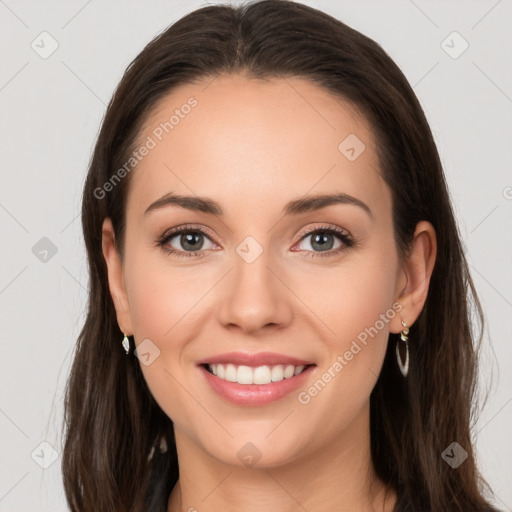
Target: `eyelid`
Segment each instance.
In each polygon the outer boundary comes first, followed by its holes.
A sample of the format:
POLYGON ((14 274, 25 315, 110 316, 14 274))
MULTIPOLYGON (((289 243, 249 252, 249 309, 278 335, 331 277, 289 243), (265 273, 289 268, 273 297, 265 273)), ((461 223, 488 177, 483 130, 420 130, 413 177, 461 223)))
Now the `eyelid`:
POLYGON ((167 230, 162 234, 160 238, 161 240, 169 238, 176 234, 176 235, 183 231, 196 231, 208 235, 212 241, 218 245, 217 242, 214 242, 215 237, 210 229, 202 225, 185 224, 183 225, 176 226, 167 230))
POLYGON ((308 236, 318 231, 325 230, 331 230, 344 235, 352 239, 352 235, 345 229, 337 226, 326 223, 320 223, 315 227, 311 228, 311 227, 304 228, 298 233, 299 241, 305 236, 308 236))
MULTIPOLYGON (((311 257, 318 257, 333 256, 345 249, 357 243, 353 236, 345 229, 335 225, 331 225, 327 223, 320 223, 315 226, 302 228, 298 235, 298 239, 294 246, 301 242, 305 237, 313 235, 318 232, 329 231, 340 240, 345 247, 339 249, 322 252, 310 251, 304 251, 311 257)), ((212 231, 208 228, 202 225, 184 224, 169 229, 162 234, 157 241, 157 245, 163 246, 171 239, 186 231, 198 232, 206 235, 215 246, 221 246, 215 241, 216 237, 212 235, 212 231)), ((200 256, 206 253, 209 249, 204 249, 200 251, 190 251, 171 249, 173 250, 165 249, 170 253, 174 253, 179 256, 200 256)))

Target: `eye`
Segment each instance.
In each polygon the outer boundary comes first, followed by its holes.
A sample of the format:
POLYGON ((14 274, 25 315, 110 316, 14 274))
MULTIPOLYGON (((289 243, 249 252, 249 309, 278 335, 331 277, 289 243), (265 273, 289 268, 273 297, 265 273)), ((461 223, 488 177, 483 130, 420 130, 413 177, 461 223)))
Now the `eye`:
MULTIPOLYGON (((169 254, 179 258, 199 257, 204 255, 207 249, 214 249, 218 247, 211 239, 207 232, 203 228, 187 225, 167 230, 157 241, 157 245, 159 246, 169 254), (203 245, 205 241, 209 241, 212 246, 204 248, 203 245)), ((355 245, 355 241, 348 232, 336 226, 318 226, 311 230, 305 230, 300 233, 301 238, 299 245, 310 237, 311 239, 308 245, 313 249, 304 248, 296 249, 292 248, 293 251, 305 251, 307 257, 323 257, 336 255, 355 245), (333 250, 337 238, 338 243, 333 250)))
POLYGON ((301 233, 301 243, 309 238, 312 238, 308 244, 312 249, 298 249, 301 250, 305 250, 309 252, 308 257, 323 257, 336 255, 346 250, 354 245, 354 240, 348 232, 338 227, 324 226, 319 226, 312 230, 306 231, 301 233), (337 246, 332 250, 335 245, 336 238, 338 242, 337 246))
POLYGON ((204 230, 200 228, 191 226, 183 226, 166 231, 157 242, 168 254, 172 254, 178 257, 193 257, 203 255, 205 250, 216 247, 204 230), (208 240, 212 245, 203 249, 204 240, 208 240))

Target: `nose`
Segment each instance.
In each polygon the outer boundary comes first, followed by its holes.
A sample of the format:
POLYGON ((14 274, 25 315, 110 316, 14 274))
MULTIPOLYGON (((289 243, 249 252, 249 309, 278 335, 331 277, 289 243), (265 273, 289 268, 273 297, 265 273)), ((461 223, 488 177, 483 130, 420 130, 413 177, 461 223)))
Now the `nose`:
POLYGON ((254 335, 261 331, 284 328, 291 322, 293 314, 291 305, 292 295, 275 269, 271 268, 272 263, 267 256, 267 252, 264 252, 251 263, 235 254, 233 269, 226 278, 224 285, 224 299, 219 309, 219 321, 226 329, 239 329, 245 333, 254 335))

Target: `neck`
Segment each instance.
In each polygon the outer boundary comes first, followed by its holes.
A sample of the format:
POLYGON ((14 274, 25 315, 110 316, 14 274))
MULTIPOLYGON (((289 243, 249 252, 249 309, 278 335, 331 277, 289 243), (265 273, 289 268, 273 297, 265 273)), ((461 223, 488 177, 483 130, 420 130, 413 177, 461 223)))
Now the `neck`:
POLYGON ((300 509, 315 512, 334 510, 341 512, 392 512, 395 500, 394 490, 386 493, 385 485, 376 476, 371 459, 369 428, 369 409, 365 408, 361 415, 339 436, 321 449, 298 458, 278 467, 242 468, 224 464, 210 456, 181 431, 175 431, 180 473, 180 477, 169 498, 168 512, 188 512, 199 511, 220 512, 278 510, 285 512, 295 512, 300 509))

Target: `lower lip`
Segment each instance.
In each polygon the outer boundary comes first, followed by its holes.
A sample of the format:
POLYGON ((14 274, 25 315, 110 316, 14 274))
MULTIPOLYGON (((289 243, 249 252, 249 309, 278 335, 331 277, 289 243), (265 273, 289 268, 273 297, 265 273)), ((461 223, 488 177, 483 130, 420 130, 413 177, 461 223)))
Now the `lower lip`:
POLYGON ((199 368, 203 374, 207 382, 216 393, 231 403, 238 405, 251 406, 264 405, 276 401, 293 392, 306 381, 316 365, 311 365, 298 375, 275 382, 263 385, 249 384, 246 385, 235 382, 230 382, 219 378, 208 371, 202 364, 199 368))

